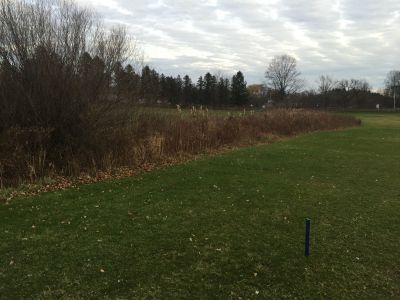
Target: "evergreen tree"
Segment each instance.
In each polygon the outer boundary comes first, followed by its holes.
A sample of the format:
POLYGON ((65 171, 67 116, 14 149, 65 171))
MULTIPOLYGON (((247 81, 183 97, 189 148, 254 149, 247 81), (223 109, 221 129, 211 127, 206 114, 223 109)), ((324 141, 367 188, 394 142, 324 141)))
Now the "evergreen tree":
POLYGON ((161 92, 163 100, 164 101, 174 104, 179 104, 180 102, 180 97, 181 93, 180 89, 180 85, 179 80, 180 82, 180 77, 176 78, 173 78, 172 76, 168 76, 166 77, 161 79, 160 81, 162 88, 161 87, 162 92, 161 92))
POLYGON ((133 68, 129 63, 125 68, 125 73, 127 84, 127 95, 128 99, 132 101, 136 101, 139 94, 140 84, 140 75, 136 74, 133 68))
POLYGON ((217 82, 216 77, 212 75, 209 73, 207 73, 204 78, 204 96, 203 103, 207 105, 215 105, 217 93, 217 82))
POLYGON ((150 66, 146 66, 142 69, 141 80, 140 92, 140 96, 143 100, 147 99, 149 94, 150 94, 151 88, 151 71, 149 67, 150 66))
POLYGON ((200 76, 197 82, 197 89, 196 102, 199 104, 204 104, 204 92, 205 84, 202 76, 200 76))
POLYGON ((175 80, 173 77, 169 76, 167 76, 166 79, 166 98, 167 102, 172 103, 176 103, 175 99, 174 98, 174 90, 175 80))
POLYGON ((193 89, 194 89, 192 82, 189 76, 187 75, 185 75, 183 79, 182 98, 182 103, 184 104, 188 104, 193 103, 193 97, 194 93, 193 89))
POLYGON ((220 106, 229 105, 230 97, 230 84, 229 79, 225 79, 221 77, 219 80, 217 88, 217 105, 220 106))
POLYGON ((160 93, 160 80, 158 72, 154 69, 152 69, 151 72, 151 87, 150 100, 153 101, 157 101, 159 97, 160 93))
POLYGON ((182 94, 183 82, 179 74, 175 80, 175 95, 174 95, 176 99, 176 103, 182 104, 182 94))
POLYGON ((237 74, 232 77, 231 90, 231 94, 232 104, 235 105, 242 106, 248 103, 248 97, 247 84, 244 79, 243 73, 239 71, 237 74))
POLYGON ((166 102, 168 101, 167 96, 167 89, 168 91, 167 85, 166 78, 164 74, 161 74, 160 79, 160 95, 161 101, 166 102))
POLYGON ((145 66, 142 71, 141 82, 141 89, 140 94, 142 99, 148 102, 156 101, 158 98, 160 94, 160 82, 159 75, 154 69, 150 69, 149 66, 145 66))
POLYGON ((127 93, 128 83, 128 78, 126 73, 121 63, 117 62, 114 67, 113 74, 112 82, 112 86, 115 92, 117 99, 120 99, 125 97, 127 93))

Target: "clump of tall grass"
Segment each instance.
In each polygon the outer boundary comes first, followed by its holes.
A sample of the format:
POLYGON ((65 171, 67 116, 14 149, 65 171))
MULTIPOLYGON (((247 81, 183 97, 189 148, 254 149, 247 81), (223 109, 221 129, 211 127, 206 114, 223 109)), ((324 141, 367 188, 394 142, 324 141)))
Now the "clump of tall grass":
POLYGON ((128 168, 132 170, 139 170, 149 165, 160 165, 166 162, 177 161, 194 155, 217 150, 221 148, 252 144, 265 141, 272 136, 279 137, 286 137, 317 130, 329 130, 359 125, 360 121, 353 117, 316 111, 275 109, 267 112, 233 114, 210 114, 203 109, 192 109, 186 113, 179 108, 180 112, 174 114, 147 110, 134 114, 128 122, 116 123, 96 127, 84 132, 81 143, 75 143, 73 147, 66 147, 65 149, 53 148, 50 137, 51 128, 11 128, 3 132, 0 138, 0 186, 15 185, 24 182, 32 182, 48 176, 78 176, 83 173, 94 175, 99 172, 111 172, 120 168, 128 168))

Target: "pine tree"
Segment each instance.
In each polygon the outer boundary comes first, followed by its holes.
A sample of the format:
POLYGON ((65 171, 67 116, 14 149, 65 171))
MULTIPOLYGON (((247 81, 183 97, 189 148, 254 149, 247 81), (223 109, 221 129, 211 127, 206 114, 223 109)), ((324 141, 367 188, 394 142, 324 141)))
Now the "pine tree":
POLYGON ((217 82, 216 77, 212 75, 209 73, 207 73, 204 78, 204 104, 209 105, 215 105, 217 93, 217 82))
POLYGON ((167 89, 166 78, 164 74, 161 74, 160 79, 160 97, 163 102, 164 102, 168 101, 167 96, 167 89))
POLYGON ((120 62, 117 62, 114 67, 113 74, 112 82, 112 86, 115 92, 117 99, 125 98, 127 96, 128 82, 127 74, 126 74, 125 70, 120 62))
POLYGON ((196 102, 199 104, 204 104, 204 90, 205 84, 202 76, 200 76, 197 82, 197 89, 196 102))
POLYGON ((183 79, 182 98, 183 105, 184 104, 188 104, 193 103, 193 85, 191 80, 189 76, 187 75, 185 75, 183 79))
POLYGON ((174 88, 175 95, 174 95, 176 99, 176 103, 182 104, 182 94, 183 82, 180 75, 179 74, 175 80, 175 90, 174 88))
POLYGON ((244 79, 243 73, 239 71, 237 74, 232 77, 231 90, 231 96, 232 104, 235 105, 241 106, 246 105, 248 101, 248 97, 247 84, 244 79))
POLYGON ((145 66, 142 71, 141 82, 141 93, 140 91, 141 98, 145 100, 146 102, 155 101, 157 100, 160 94, 160 82, 159 75, 154 69, 150 69, 149 66, 145 66))
POLYGON ((229 79, 225 79, 221 77, 219 80, 217 88, 217 105, 220 106, 229 105, 230 97, 230 86, 229 79))
POLYGON ((140 75, 136 74, 133 68, 129 63, 125 68, 125 71, 127 83, 127 95, 128 99, 132 101, 136 101, 139 94, 140 84, 140 75))

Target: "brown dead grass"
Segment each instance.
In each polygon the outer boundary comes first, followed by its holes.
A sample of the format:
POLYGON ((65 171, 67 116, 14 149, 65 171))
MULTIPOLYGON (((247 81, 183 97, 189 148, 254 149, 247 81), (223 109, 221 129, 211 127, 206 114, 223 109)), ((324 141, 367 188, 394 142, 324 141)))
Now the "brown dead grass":
POLYGON ((122 126, 116 127, 106 127, 86 135, 87 141, 76 149, 52 149, 47 138, 51 129, 28 129, 14 128, 5 133, 8 143, 0 142, 0 184, 3 190, 0 194, 0 199, 8 201, 19 195, 30 195, 56 189, 62 189, 82 184, 122 177, 132 176, 142 171, 148 171, 158 167, 185 162, 205 154, 218 153, 243 146, 269 142, 281 138, 285 138, 308 132, 320 130, 330 130, 359 125, 360 121, 352 117, 316 111, 279 109, 266 112, 235 116, 208 116, 204 114, 193 114, 189 116, 147 112, 136 115, 134 119, 122 126), (4 189, 10 186, 19 186, 20 188, 4 189))

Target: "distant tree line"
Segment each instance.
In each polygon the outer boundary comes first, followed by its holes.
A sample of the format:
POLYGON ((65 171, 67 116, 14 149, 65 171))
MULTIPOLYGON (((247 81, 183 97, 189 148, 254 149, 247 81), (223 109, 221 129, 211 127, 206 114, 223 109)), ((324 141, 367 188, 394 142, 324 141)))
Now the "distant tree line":
POLYGON ((367 108, 374 109, 378 104, 380 108, 390 108, 392 104, 392 100, 386 93, 381 93, 373 92, 370 84, 364 79, 354 79, 356 78, 336 80, 332 77, 328 75, 320 75, 317 81, 317 91, 302 92, 299 98, 303 99, 302 105, 305 99, 309 98, 309 102, 314 106, 324 108, 341 108, 345 109, 350 108, 367 108))
MULTIPOLYGON (((282 98, 282 90, 278 90, 268 87, 268 85, 249 85, 249 103, 255 106, 289 107, 323 109, 375 109, 377 104, 382 108, 393 108, 393 96, 396 94, 400 98, 399 86, 395 92, 395 88, 389 89, 379 92, 373 92, 370 85, 365 79, 346 79, 336 80, 327 75, 322 75, 318 78, 316 89, 301 90, 291 93, 286 94, 282 98)), ((400 103, 400 99, 398 99, 398 103, 400 103)))
POLYGON ((265 73, 266 83, 262 85, 253 85, 249 86, 250 98, 250 103, 257 106, 268 104, 272 106, 283 106, 313 108, 338 108, 342 109, 355 108, 375 108, 378 103, 381 108, 391 108, 395 97, 400 98, 400 71, 390 71, 387 75, 385 82, 385 89, 383 93, 373 92, 370 84, 364 79, 346 79, 336 80, 332 77, 328 75, 322 75, 318 77, 316 89, 304 90, 304 82, 301 78, 301 74, 297 68, 297 62, 294 57, 287 55, 280 55, 274 57, 271 61, 265 73))
POLYGON ((115 94, 123 98, 127 101, 151 104, 154 103, 164 103, 184 105, 203 105, 212 107, 231 106, 242 106, 247 104, 248 98, 247 84, 244 78, 243 73, 239 71, 230 79, 225 77, 213 75, 208 72, 194 81, 187 74, 183 78, 179 75, 176 77, 159 74, 156 70, 146 66, 137 74, 129 63, 124 69, 119 63, 115 72, 115 79, 114 86, 115 94))

